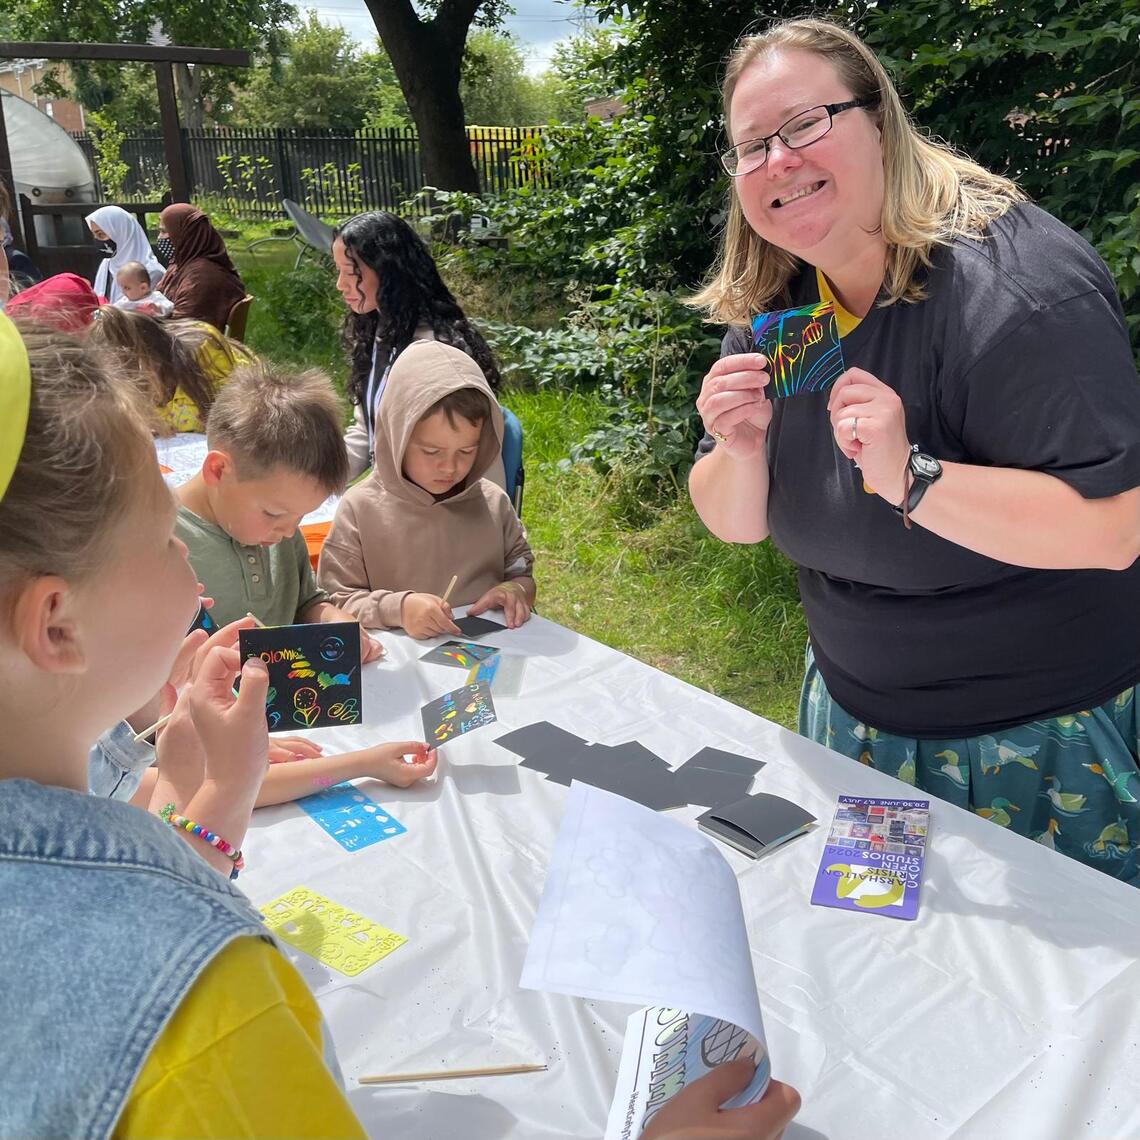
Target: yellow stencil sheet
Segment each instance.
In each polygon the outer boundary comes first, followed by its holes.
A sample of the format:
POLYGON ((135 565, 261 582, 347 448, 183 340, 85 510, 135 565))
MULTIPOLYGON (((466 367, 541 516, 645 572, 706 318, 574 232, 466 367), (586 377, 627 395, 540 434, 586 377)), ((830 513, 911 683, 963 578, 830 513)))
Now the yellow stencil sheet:
POLYGON ((310 955, 322 963, 348 976, 355 976, 404 944, 407 939, 303 886, 299 886, 261 907, 267 928, 281 940, 310 955))

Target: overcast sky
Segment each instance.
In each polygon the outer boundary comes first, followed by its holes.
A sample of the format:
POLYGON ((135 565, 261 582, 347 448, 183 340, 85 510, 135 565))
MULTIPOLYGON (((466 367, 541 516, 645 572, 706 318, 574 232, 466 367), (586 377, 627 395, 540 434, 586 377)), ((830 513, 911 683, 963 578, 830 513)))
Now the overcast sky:
MULTIPOLYGON (((527 71, 533 74, 544 69, 556 41, 574 34, 579 10, 568 3, 561 3, 556 0, 511 0, 516 13, 506 18, 504 26, 522 42, 527 54, 527 71)), ((371 44, 375 38, 375 28, 363 0, 332 0, 310 3, 301 0, 300 7, 313 7, 323 23, 341 25, 361 42, 371 44)))

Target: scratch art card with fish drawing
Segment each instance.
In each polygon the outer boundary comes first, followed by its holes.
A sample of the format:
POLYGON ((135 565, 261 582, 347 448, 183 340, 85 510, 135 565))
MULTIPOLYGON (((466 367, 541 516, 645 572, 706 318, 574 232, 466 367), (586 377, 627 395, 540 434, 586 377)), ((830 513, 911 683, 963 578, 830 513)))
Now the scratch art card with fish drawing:
POLYGON ((471 668, 479 662, 499 652, 496 648, 471 642, 448 640, 421 656, 421 662, 439 664, 467 669, 471 668))
POLYGON ((840 796, 816 877, 811 904, 875 913, 907 921, 917 917, 928 829, 930 801, 878 799, 840 796))
POLYGON ((823 302, 815 305, 760 314, 752 319, 753 342, 756 349, 768 359, 771 380, 765 391, 770 399, 825 392, 845 370, 845 366, 832 303, 823 302))
POLYGON ((469 684, 448 693, 424 706, 421 710, 425 741, 432 745, 440 745, 453 738, 494 722, 497 718, 489 684, 481 681, 469 684))
POLYGON ((269 672, 266 712, 269 732, 295 732, 299 729, 355 724, 362 719, 360 628, 356 622, 316 623, 239 630, 241 660, 259 656, 266 664, 269 672))

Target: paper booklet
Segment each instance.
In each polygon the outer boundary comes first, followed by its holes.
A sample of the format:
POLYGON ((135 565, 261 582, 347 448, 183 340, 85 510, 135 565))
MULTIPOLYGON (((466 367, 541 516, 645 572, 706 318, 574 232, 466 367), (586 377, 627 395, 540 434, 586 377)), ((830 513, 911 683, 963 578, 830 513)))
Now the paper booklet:
POLYGON ((929 821, 929 800, 897 800, 840 796, 814 885, 811 904, 860 911, 868 911, 903 920, 914 920, 917 916, 929 821))
POLYGON ((768 1086, 770 1070, 746 926, 735 875, 715 843, 689 826, 614 794, 573 781, 535 921, 521 980, 522 987, 648 1006, 630 1016, 604 1140, 634 1140, 656 1112, 689 1083, 716 1066, 743 1055, 755 1057, 756 1071, 751 1082, 728 1106, 758 1101, 768 1086))

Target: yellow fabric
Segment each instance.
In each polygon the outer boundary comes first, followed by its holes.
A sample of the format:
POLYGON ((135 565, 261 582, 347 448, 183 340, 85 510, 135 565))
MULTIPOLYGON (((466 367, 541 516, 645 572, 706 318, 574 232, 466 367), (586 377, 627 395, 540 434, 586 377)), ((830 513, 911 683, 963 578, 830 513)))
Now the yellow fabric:
POLYGON ((861 322, 862 318, 848 311, 837 298, 831 289, 824 274, 817 267, 816 276, 820 302, 831 302, 834 306, 837 332, 841 339, 855 329, 861 322))
POLYGON ((17 465, 25 438, 29 413, 31 380, 29 360, 22 340, 11 320, 0 313, 0 498, 7 489, 17 465))
POLYGON ((265 1137, 362 1138, 364 1131, 322 1059, 321 1024, 315 1001, 295 969, 272 945, 258 938, 242 938, 230 944, 207 966, 171 1019, 146 1061, 114 1130, 114 1138, 265 1137))
MULTIPOLYGON (((229 340, 211 325, 205 322, 194 322, 195 326, 205 336, 195 353, 196 361, 204 373, 220 388, 239 364, 251 362, 256 358, 243 345, 229 340)), ((160 421, 176 433, 192 432, 201 433, 205 431, 205 425, 194 402, 179 388, 173 397, 159 412, 160 421)))

